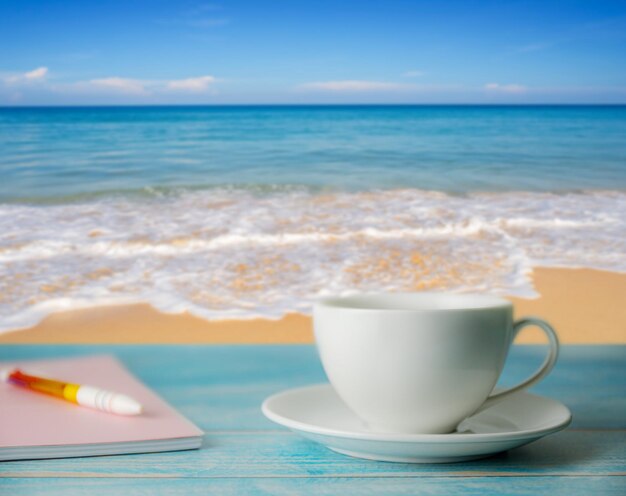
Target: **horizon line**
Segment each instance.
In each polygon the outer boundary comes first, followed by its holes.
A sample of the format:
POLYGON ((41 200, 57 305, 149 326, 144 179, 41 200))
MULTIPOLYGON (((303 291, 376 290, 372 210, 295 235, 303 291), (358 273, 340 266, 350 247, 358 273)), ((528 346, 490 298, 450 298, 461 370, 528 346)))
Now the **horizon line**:
POLYGON ((605 102, 601 103, 587 102, 560 102, 556 103, 542 102, 527 103, 513 102, 509 103, 497 102, 472 103, 468 102, 450 103, 436 103, 431 103, 156 103, 152 104, 138 103, 94 104, 32 104, 12 105, 0 104, 0 109, 23 109, 66 108, 129 108, 206 107, 560 107, 568 106, 593 107, 626 106, 626 102, 605 102))

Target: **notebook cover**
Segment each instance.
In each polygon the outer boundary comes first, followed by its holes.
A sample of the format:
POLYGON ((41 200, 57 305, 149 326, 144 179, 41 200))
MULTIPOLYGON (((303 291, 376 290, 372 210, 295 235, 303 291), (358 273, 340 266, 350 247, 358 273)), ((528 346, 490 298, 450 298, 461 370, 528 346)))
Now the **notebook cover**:
MULTIPOLYGON (((21 459, 29 446, 34 448, 33 452, 40 452, 36 447, 48 446, 52 452, 57 446, 62 453, 64 447, 71 445, 90 445, 105 443, 110 452, 113 443, 121 443, 125 446, 143 442, 154 445, 154 441, 163 441, 202 436, 203 432, 180 414, 132 375, 113 356, 91 356, 65 359, 10 362, 0 363, 0 369, 20 367, 26 372, 74 383, 90 385, 129 395, 141 403, 145 412, 137 416, 120 416, 83 407, 47 395, 29 391, 6 383, 0 383, 0 453, 20 447, 21 459)), ((164 447, 158 451, 167 451, 166 443, 157 443, 164 447)))

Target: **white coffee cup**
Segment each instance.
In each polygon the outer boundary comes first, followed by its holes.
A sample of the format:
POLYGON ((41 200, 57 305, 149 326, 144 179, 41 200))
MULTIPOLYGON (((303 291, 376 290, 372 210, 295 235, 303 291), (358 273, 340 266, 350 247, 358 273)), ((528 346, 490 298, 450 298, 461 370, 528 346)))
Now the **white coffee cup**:
POLYGON ((490 295, 442 293, 389 293, 385 294, 365 294, 322 299, 314 306, 314 332, 322 363, 329 380, 340 397, 373 431, 404 433, 451 433, 463 419, 488 407, 509 395, 535 384, 551 371, 558 356, 558 339, 550 324, 536 318, 526 318, 513 322, 513 305, 504 299, 490 295), (492 393, 503 368, 511 343, 522 328, 529 325, 539 326, 546 334, 550 345, 549 354, 537 372, 520 384, 500 392, 492 393))

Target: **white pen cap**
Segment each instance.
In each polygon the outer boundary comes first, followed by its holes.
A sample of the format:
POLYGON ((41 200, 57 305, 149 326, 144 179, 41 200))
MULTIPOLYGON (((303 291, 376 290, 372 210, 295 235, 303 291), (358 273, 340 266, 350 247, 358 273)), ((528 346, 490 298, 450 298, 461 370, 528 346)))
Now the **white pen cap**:
POLYGON ((76 394, 76 400, 79 405, 90 407, 103 411, 123 415, 137 415, 142 413, 142 405, 135 400, 125 395, 104 390, 90 386, 81 385, 76 394))

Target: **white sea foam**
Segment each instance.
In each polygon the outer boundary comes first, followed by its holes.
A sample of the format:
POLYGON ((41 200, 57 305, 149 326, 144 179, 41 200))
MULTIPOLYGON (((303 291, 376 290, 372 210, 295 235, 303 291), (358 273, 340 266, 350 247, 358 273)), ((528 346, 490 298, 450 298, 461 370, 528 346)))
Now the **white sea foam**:
POLYGON ((59 205, 0 205, 0 331, 32 325, 53 311, 97 305, 146 301, 167 312, 187 311, 207 319, 277 317, 292 311, 308 312, 313 299, 325 294, 364 290, 405 290, 440 289, 488 291, 502 294, 536 296, 528 275, 534 266, 587 267, 626 272, 626 193, 612 191, 560 194, 517 192, 457 196, 411 189, 350 193, 315 193, 292 190, 259 195, 249 191, 214 189, 143 198, 122 197, 59 205))

